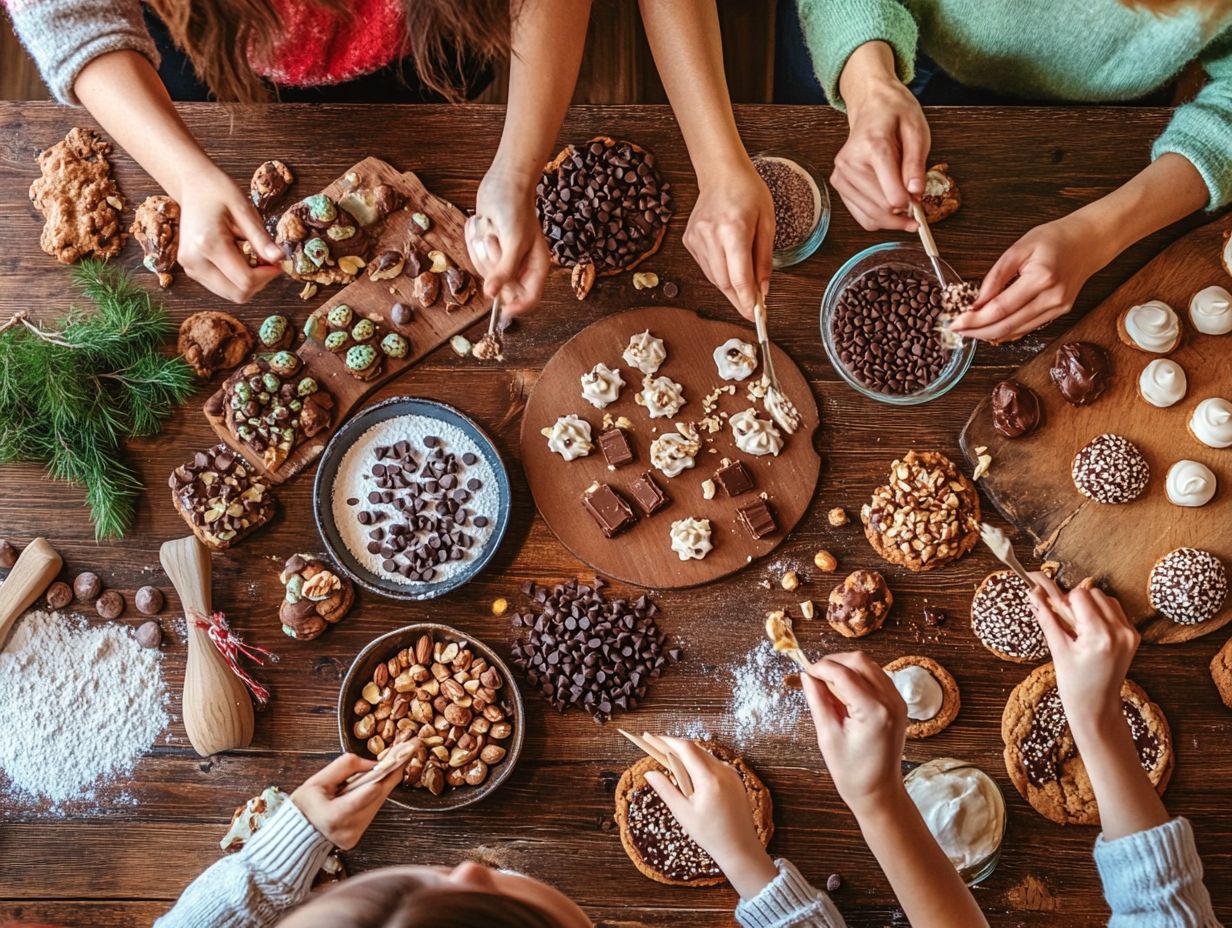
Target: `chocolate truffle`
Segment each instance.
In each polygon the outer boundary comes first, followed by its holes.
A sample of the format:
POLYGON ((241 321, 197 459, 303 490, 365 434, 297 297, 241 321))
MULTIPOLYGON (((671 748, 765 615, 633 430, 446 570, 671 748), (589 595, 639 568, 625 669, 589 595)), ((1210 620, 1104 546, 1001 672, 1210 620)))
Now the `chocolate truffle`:
POLYGON ((1050 372, 1051 378, 1065 400, 1072 405, 1081 406, 1094 402, 1106 390, 1111 378, 1110 364, 1106 351, 1091 342, 1066 342, 1058 348, 1050 372))
POLYGON ((46 599, 48 607, 53 610, 58 610, 66 607, 73 601, 73 593, 71 588, 64 582, 58 581, 51 584, 46 591, 46 599))
POLYGON ((151 586, 144 586, 137 590, 134 599, 134 603, 137 611, 145 615, 154 615, 161 611, 164 604, 164 596, 158 588, 151 586))
POLYGON ((160 624, 154 620, 149 620, 138 627, 134 632, 134 636, 139 645, 148 649, 155 649, 160 646, 162 639, 162 630, 160 624))
POLYGON ((1036 429, 1040 421, 1041 413, 1038 397, 1030 388, 1014 380, 1006 380, 997 384, 992 393, 992 412, 994 429, 1000 434, 1011 439, 1028 435, 1036 429))
POLYGON ((89 571, 78 574, 73 583, 73 588, 76 599, 83 602, 98 599, 102 589, 101 581, 97 575, 89 571))
POLYGON ((117 619, 124 613, 125 601, 121 594, 113 590, 109 590, 101 595, 95 604, 96 613, 102 618, 108 620, 117 619))

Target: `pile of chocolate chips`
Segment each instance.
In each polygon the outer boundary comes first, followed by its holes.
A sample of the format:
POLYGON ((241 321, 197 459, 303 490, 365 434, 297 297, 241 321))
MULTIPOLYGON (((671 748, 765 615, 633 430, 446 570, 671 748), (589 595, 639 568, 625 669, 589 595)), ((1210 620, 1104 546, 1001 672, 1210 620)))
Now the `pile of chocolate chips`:
POLYGON ((557 261, 568 268, 585 261, 593 264, 599 272, 625 268, 654 246, 660 231, 671 217, 670 184, 663 180, 656 168, 654 156, 629 142, 597 137, 581 148, 572 147, 555 170, 546 171, 537 187, 537 207, 544 234, 557 261))
POLYGON ((513 626, 524 633, 511 645, 515 663, 525 672, 528 679, 560 713, 576 707, 590 713, 596 722, 606 722, 614 712, 634 709, 645 696, 650 681, 657 679, 667 665, 680 661, 681 649, 668 646, 656 620, 659 609, 645 594, 635 600, 605 598, 603 591, 608 584, 600 577, 590 586, 573 579, 550 590, 529 582, 522 589, 542 610, 537 614, 531 609, 514 615, 513 626))

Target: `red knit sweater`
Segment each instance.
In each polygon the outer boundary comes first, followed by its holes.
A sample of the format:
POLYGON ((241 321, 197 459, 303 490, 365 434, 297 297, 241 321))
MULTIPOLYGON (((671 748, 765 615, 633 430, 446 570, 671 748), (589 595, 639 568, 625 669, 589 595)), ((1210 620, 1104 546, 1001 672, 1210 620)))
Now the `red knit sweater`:
POLYGON ((402 0, 350 0, 351 14, 349 18, 335 14, 308 0, 273 0, 283 26, 282 36, 268 64, 253 62, 254 70, 278 85, 304 87, 341 83, 377 71, 400 57, 405 37, 405 22, 402 0))

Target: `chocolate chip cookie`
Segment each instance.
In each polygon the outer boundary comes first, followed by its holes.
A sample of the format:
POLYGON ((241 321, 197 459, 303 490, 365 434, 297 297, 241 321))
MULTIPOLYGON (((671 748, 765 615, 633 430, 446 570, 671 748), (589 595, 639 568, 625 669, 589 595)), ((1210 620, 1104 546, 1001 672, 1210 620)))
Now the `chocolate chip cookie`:
POLYGON ((971 607, 971 622, 972 630, 982 645, 1002 660, 1020 663, 1034 663, 1047 657, 1050 653, 1043 631, 1030 606, 1029 589, 1025 581, 1009 570, 1000 570, 990 574, 981 582, 974 595, 971 607))
POLYGON ((1227 707, 1232 709, 1232 637, 1220 649, 1210 662, 1210 671, 1216 687, 1222 700, 1227 707))
POLYGON ((243 361, 253 346, 253 336, 244 323, 229 313, 217 311, 204 311, 190 315, 180 326, 177 348, 186 361, 201 378, 209 378, 215 371, 234 368, 243 361))
POLYGON ((826 617, 831 627, 845 637, 862 637, 880 628, 888 615, 893 603, 893 596, 881 574, 875 571, 859 570, 849 575, 829 593, 826 617))

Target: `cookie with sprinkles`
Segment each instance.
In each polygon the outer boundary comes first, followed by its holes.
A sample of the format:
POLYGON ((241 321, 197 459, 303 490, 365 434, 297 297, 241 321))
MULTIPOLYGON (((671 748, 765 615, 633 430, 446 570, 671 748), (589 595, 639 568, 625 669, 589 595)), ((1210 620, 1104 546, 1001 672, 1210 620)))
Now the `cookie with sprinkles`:
POLYGON ((1149 465, 1139 448, 1123 436, 1105 433, 1093 439, 1077 452, 1072 462, 1071 475, 1076 488, 1085 496, 1100 503, 1111 504, 1128 503, 1140 496, 1148 484, 1150 475, 1149 465))
POLYGON ((1009 570, 1001 570, 988 575, 980 584, 974 595, 971 608, 971 623, 973 632, 984 647, 1003 660, 1020 663, 1034 663, 1048 657, 1049 650, 1042 630, 1030 607, 1029 589, 1025 581, 1009 570))
MULTIPOLYGON (((722 871, 706 851, 689 837, 664 803, 644 778, 651 769, 666 773, 660 764, 646 756, 624 772, 616 788, 616 818, 623 847, 638 870, 651 879, 664 884, 691 887, 719 885, 727 881, 722 871)), ((772 802, 769 791, 745 761, 724 746, 712 743, 699 743, 700 747, 733 766, 741 778, 753 816, 756 833, 764 848, 774 832, 772 802)))
MULTIPOLYGON (((1099 812, 1094 792, 1068 723, 1057 687, 1054 664, 1048 663, 1037 668, 1011 692, 1002 716, 1003 755, 1008 775, 1023 798, 1040 814, 1058 824, 1099 824, 1099 812)), ((1159 706, 1134 682, 1126 679, 1121 688, 1122 711, 1129 725, 1140 763, 1157 793, 1163 794, 1172 773, 1174 758, 1170 728, 1159 706)))
POLYGON ((1170 552, 1155 562, 1148 580, 1148 595, 1152 607, 1166 617, 1179 624, 1200 624, 1213 618, 1222 610, 1228 594, 1228 579, 1225 567, 1218 557, 1208 551, 1183 546, 1170 552))

